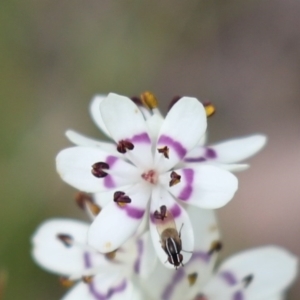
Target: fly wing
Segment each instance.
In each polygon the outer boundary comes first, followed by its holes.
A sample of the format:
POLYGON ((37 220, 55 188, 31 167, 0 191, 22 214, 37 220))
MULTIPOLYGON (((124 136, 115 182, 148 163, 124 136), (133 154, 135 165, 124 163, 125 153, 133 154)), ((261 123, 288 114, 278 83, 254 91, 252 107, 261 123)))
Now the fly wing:
POLYGON ((165 214, 162 215, 161 218, 154 218, 156 227, 159 234, 161 236, 163 232, 167 229, 175 229, 177 232, 177 230, 173 215, 172 214, 169 210, 166 210, 165 214))

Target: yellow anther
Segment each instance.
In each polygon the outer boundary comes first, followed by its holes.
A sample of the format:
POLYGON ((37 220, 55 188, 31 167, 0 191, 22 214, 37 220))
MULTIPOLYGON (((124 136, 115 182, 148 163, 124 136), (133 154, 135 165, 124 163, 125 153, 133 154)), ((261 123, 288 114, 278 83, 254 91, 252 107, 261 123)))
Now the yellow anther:
POLYGON ((59 279, 60 283, 63 287, 68 288, 74 285, 74 281, 71 280, 65 277, 60 277, 59 279))
POLYGON ((109 252, 105 254, 105 257, 110 260, 112 260, 116 257, 117 251, 116 249, 115 251, 109 252))
POLYGON ((151 92, 147 91, 140 95, 141 100, 145 106, 149 109, 152 109, 157 108, 158 104, 158 102, 155 96, 151 92))
POLYGON ((216 111, 216 109, 214 105, 209 102, 205 103, 204 102, 204 107, 206 112, 206 116, 209 117, 213 115, 216 111))
POLYGON ((193 274, 189 274, 188 277, 188 281, 190 286, 193 286, 195 283, 197 279, 198 275, 197 273, 191 273, 193 274))

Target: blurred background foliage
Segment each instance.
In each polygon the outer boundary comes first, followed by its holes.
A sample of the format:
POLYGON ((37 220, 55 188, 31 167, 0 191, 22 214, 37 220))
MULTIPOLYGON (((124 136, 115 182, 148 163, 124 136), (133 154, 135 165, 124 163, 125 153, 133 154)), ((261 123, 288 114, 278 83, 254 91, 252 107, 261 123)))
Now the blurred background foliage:
MULTIPOLYGON (((0 102, 0 148, 1 195, 0 214, 0 261, 1 283, 6 282, 3 300, 59 299, 64 292, 56 277, 43 271, 33 263, 30 254, 30 237, 40 222, 49 217, 85 217, 74 205, 75 190, 63 183, 56 173, 54 159, 59 150, 69 145, 64 135, 65 129, 72 128, 91 136, 102 138, 89 117, 88 108, 91 97, 96 93, 115 92, 131 96, 149 90, 156 94, 165 113, 169 100, 175 95, 189 95, 213 102, 217 107, 217 113, 209 122, 209 140, 213 141, 260 132, 268 135, 269 143, 262 153, 252 159, 250 170, 239 174, 240 189, 232 203, 218 211, 225 244, 224 257, 242 249, 267 244, 279 244, 300 255, 299 229, 300 195, 299 175, 300 163, 299 115, 300 111, 300 2, 296 0, 239 1, 235 0, 197 0, 107 1, 9 0, 0 3, 0 102)), ((300 290, 298 281, 289 294, 289 299, 299 300, 300 290)))

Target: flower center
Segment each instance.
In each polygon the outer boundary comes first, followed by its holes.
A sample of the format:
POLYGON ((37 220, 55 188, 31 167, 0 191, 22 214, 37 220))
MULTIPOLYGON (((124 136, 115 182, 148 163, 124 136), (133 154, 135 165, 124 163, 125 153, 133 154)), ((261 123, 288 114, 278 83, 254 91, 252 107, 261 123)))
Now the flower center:
POLYGON ((157 185, 158 179, 158 174, 153 170, 149 170, 149 171, 142 174, 141 177, 146 181, 150 183, 155 185, 156 183, 157 185))

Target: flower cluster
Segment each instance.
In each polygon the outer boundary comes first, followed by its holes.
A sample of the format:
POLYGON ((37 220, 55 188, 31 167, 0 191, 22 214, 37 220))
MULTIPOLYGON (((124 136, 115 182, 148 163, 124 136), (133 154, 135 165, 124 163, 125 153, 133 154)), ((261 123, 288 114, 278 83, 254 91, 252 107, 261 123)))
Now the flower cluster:
POLYGON ((240 162, 259 152, 266 143, 266 137, 259 134, 222 142, 214 145, 206 145, 206 134, 207 118, 215 111, 211 104, 204 105, 193 97, 176 97, 165 119, 157 107, 157 100, 151 93, 147 92, 138 97, 129 98, 112 93, 107 96, 95 96, 90 107, 91 115, 96 124, 113 142, 98 141, 70 130, 65 134, 76 146, 61 151, 57 157, 57 169, 63 180, 80 191, 77 202, 91 217, 92 225, 74 220, 58 219, 47 221, 38 228, 33 238, 33 258, 43 267, 60 275, 63 283, 68 284, 77 280, 82 280, 63 299, 67 300, 84 299, 104 300, 109 299, 154 299, 173 300, 177 299, 218 300, 259 300, 280 299, 283 292, 296 276, 297 259, 282 249, 271 246, 242 253, 228 260, 215 272, 214 267, 218 253, 222 247, 218 227, 213 209, 222 207, 232 199, 238 187, 238 179, 231 173, 246 169, 248 165, 240 162))

